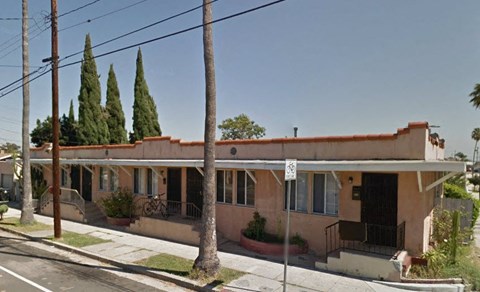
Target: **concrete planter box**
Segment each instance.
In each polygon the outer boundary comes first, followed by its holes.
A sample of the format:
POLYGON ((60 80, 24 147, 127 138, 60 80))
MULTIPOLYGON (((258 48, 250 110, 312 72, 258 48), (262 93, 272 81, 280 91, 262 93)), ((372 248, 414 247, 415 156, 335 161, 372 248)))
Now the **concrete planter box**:
POLYGON ((122 226, 129 226, 131 221, 131 219, 129 218, 121 218, 107 217, 107 223, 111 225, 122 226))
MULTIPOLYGON (((283 255, 284 251, 284 244, 276 243, 272 243, 262 242, 247 238, 243 233, 242 229, 240 237, 240 245, 246 249, 252 251, 262 254, 269 255, 283 255)), ((289 247, 289 255, 293 255, 304 254, 308 252, 308 243, 304 243, 306 244, 302 247, 298 246, 300 245, 290 244, 289 247)))

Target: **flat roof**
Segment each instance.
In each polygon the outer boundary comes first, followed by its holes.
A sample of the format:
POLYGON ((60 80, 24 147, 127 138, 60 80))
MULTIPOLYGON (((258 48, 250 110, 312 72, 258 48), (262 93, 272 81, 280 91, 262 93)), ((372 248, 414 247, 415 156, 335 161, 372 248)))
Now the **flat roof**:
MULTIPOLYGON (((307 160, 297 160, 297 171, 403 171, 407 171, 466 172, 466 162, 450 161, 407 160, 317 160, 313 161, 307 160)), ((203 167, 203 159, 103 159, 60 159, 60 165, 90 165, 113 166, 133 166, 156 167, 203 167)), ((216 160, 215 168, 238 169, 265 170, 285 170, 285 160, 216 160)), ((44 165, 51 165, 51 158, 46 159, 30 159, 31 164, 44 165)))

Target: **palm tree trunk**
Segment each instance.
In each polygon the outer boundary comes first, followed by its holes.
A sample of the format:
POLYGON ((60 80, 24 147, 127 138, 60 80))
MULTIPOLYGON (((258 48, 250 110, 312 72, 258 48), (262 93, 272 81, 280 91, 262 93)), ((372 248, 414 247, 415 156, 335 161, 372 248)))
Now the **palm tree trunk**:
MULTIPOLYGON (((473 153, 472 160, 473 167, 474 167, 475 161, 475 155, 477 151, 477 145, 479 140, 475 140, 475 144, 473 153)), ((478 154, 477 155, 478 157, 478 154)))
MULTIPOLYGON (((205 71, 206 93, 206 111, 205 124, 204 147, 204 170, 203 193, 202 230, 200 238, 199 254, 194 263, 194 269, 199 270, 208 276, 214 276, 218 273, 220 266, 220 262, 217 255, 216 220, 215 209, 215 145, 216 111, 216 90, 214 60, 212 33, 212 24, 203 27, 203 40, 205 71)), ((208 23, 212 21, 212 12, 211 3, 206 3, 210 0, 203 0, 203 24, 208 23)))
POLYGON ((22 128, 22 161, 23 159, 22 167, 23 175, 22 205, 20 222, 23 224, 30 224, 34 222, 32 203, 32 190, 31 183, 30 160, 29 128, 30 99, 29 90, 29 76, 28 78, 29 70, 29 58, 28 35, 28 0, 22 0, 22 49, 23 71, 23 105, 22 128))

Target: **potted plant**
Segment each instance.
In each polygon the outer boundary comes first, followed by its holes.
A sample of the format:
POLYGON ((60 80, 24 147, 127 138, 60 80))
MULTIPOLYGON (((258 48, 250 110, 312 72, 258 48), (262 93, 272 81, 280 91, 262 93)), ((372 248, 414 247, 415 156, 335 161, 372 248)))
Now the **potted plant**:
POLYGON ((100 205, 102 206, 107 218, 107 223, 114 225, 128 226, 130 223, 133 210, 135 206, 133 193, 127 188, 123 188, 111 193, 109 196, 108 196, 100 200, 100 205))
MULTIPOLYGON (((266 218, 262 217, 258 212, 254 212, 253 216, 253 220, 250 221, 246 229, 241 231, 240 245, 249 250, 262 254, 275 255, 279 255, 283 254, 284 245, 283 244, 284 241, 282 237, 270 234, 265 231, 266 218)), ((306 253, 308 252, 308 244, 298 233, 289 239, 289 254, 292 255, 306 253)))

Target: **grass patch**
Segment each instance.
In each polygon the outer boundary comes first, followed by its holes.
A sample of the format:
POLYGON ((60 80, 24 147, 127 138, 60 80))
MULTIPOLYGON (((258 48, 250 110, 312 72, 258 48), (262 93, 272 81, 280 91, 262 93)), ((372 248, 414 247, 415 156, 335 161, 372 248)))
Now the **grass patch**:
MULTIPOLYGON (((193 261, 179 257, 167 254, 159 254, 137 262, 137 264, 161 271, 176 275, 193 279, 196 279, 198 275, 192 272, 193 261)), ((210 282, 209 284, 215 285, 215 286, 219 285, 226 284, 244 275, 245 273, 235 270, 222 267, 216 279, 207 279, 206 282, 210 282)))
POLYGON ((62 235, 62 239, 58 240, 53 239, 53 237, 48 238, 51 240, 54 240, 71 246, 80 248, 86 246, 98 244, 103 243, 109 242, 112 240, 107 240, 85 234, 81 234, 73 232, 63 232, 62 235))
POLYGON ((53 226, 52 226, 37 222, 35 222, 32 224, 27 224, 23 225, 21 224, 19 219, 17 218, 13 218, 9 217, 11 218, 5 218, 1 221, 0 222, 0 226, 9 229, 21 232, 26 233, 37 231, 41 231, 46 230, 53 229, 53 226))

